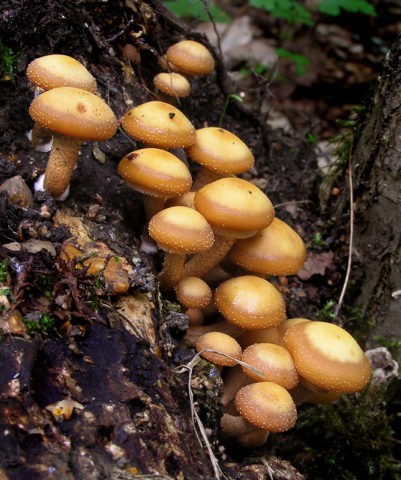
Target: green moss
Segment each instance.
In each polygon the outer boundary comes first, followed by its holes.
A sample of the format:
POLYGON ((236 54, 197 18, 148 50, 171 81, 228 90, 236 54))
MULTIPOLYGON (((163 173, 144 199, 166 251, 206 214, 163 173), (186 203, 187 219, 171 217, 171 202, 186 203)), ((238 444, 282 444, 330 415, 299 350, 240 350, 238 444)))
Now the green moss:
POLYGON ((301 438, 303 443, 303 449, 295 455, 292 461, 306 477, 316 480, 358 480, 362 479, 383 480, 401 479, 401 460, 397 459, 395 448, 398 441, 395 437, 393 424, 399 414, 391 412, 393 403, 391 388, 376 385, 368 388, 359 395, 346 395, 334 404, 318 406, 307 405, 300 407, 296 431, 297 437, 301 438))

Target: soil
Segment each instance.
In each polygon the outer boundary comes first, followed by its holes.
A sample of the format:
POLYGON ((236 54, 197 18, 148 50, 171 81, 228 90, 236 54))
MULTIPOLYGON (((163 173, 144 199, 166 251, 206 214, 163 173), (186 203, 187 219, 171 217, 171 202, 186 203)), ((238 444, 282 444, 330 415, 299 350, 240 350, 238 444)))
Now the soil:
MULTIPOLYGON (((161 266, 163 253, 146 249, 145 221, 141 196, 126 185, 116 171, 121 157, 141 146, 120 129, 113 138, 105 142, 83 144, 70 187, 70 194, 64 202, 56 201, 43 192, 35 192, 31 204, 0 190, 0 260, 7 262, 6 288, 10 291, 11 305, 6 314, 17 312, 34 322, 34 330, 10 333, 5 330, 0 342, 0 357, 5 368, 0 372, 0 433, 3 447, 0 456, 0 477, 7 479, 95 479, 152 478, 197 479, 216 478, 206 447, 198 443, 191 419, 187 387, 188 373, 177 373, 195 354, 182 343, 189 319, 174 308, 175 297, 159 293, 156 278, 161 266), (129 288, 124 294, 135 299, 134 308, 122 310, 120 297, 102 276, 96 280, 62 253, 69 243, 88 252, 107 251, 108 258, 117 256, 128 271, 129 288), (53 405, 66 397, 76 402, 71 419, 55 415, 53 405), (39 321, 47 313, 55 320, 48 331, 39 321)), ((33 193, 35 181, 45 168, 48 154, 34 150, 26 134, 34 125, 27 111, 34 94, 24 72, 31 59, 50 53, 65 53, 83 62, 97 80, 99 92, 119 118, 134 105, 158 98, 151 80, 159 69, 157 61, 168 46, 184 37, 202 41, 216 57, 216 72, 210 76, 192 78, 192 94, 178 105, 197 128, 218 123, 227 95, 235 90, 223 62, 206 38, 172 15, 158 2, 103 2, 20 2, 11 0, 0 6, 0 29, 3 43, 15 53, 12 76, 3 70, 0 85, 0 183, 19 175, 33 193), (140 64, 128 59, 123 52, 128 43, 140 56, 140 64)), ((326 238, 326 224, 337 195, 334 190, 323 209, 319 189, 322 182, 315 145, 307 134, 328 138, 341 131, 334 119, 338 113, 349 114, 333 93, 340 91, 350 103, 358 103, 368 91, 384 55, 371 51, 369 68, 360 81, 353 83, 350 66, 339 81, 320 82, 329 68, 305 85, 295 79, 286 89, 273 85, 277 110, 290 118, 297 131, 274 130, 254 106, 231 101, 222 126, 238 135, 253 150, 256 166, 244 176, 262 188, 276 207, 276 215, 290 224, 303 237, 309 252, 309 265, 300 275, 270 279, 285 296, 288 317, 315 318, 329 302, 338 300, 347 264, 347 218, 342 218, 326 238)), ((198 408, 223 472, 228 479, 299 479, 306 478, 290 464, 290 459, 266 452, 260 457, 244 456, 222 439, 219 430, 221 379, 215 367, 203 363, 195 366, 192 386, 198 408)), ((387 25, 385 40, 389 46, 395 35, 387 25)), ((259 18, 265 29, 271 20, 259 18)), ((348 323, 341 313, 336 322, 348 323)), ((362 335, 358 339, 363 343, 367 337, 362 335)), ((328 44, 325 53, 333 51, 328 44)))

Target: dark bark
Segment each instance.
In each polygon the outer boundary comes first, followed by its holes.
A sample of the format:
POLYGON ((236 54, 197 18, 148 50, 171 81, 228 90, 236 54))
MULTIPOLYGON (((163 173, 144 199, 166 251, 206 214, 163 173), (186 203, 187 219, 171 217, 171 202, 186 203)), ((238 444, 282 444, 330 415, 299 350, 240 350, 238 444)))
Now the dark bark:
POLYGON ((352 278, 361 288, 353 301, 354 305, 361 308, 363 316, 372 322, 375 327, 372 332, 401 340, 401 168, 401 37, 393 45, 384 63, 383 71, 378 80, 366 120, 352 156, 355 204, 354 245, 354 264, 352 278))

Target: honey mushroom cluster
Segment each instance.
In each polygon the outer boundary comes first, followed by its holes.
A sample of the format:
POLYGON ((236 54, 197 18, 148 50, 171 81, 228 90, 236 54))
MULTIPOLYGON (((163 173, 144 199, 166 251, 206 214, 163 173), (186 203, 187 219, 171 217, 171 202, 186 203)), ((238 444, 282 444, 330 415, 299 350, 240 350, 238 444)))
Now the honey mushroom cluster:
MULTIPOLYGON (((189 94, 187 76, 211 74, 215 65, 212 55, 202 44, 186 39, 170 47, 159 63, 168 71, 158 75, 154 82, 158 89, 171 97, 170 103, 158 100, 149 101, 129 109, 121 119, 121 127, 140 147, 124 156, 118 166, 118 172, 128 185, 142 195, 148 233, 165 255, 158 276, 160 290, 175 298, 189 318, 189 327, 184 341, 203 357, 218 367, 224 380, 222 432, 248 448, 264 445, 270 432, 284 432, 296 424, 297 406, 305 402, 331 402, 344 394, 360 391, 369 383, 371 369, 368 359, 354 338, 340 326, 304 318, 287 319, 285 300, 270 277, 296 275, 305 263, 306 249, 303 240, 293 228, 275 216, 275 210, 268 196, 253 183, 240 177, 254 165, 254 157, 247 145, 235 134, 220 127, 208 126, 198 129, 172 102, 181 95, 181 89, 189 94), (198 164, 198 173, 193 179, 190 162, 198 164)), ((33 100, 30 113, 35 122, 49 129, 55 138, 45 174, 45 189, 57 198, 68 186, 81 143, 85 140, 105 140, 115 134, 118 123, 112 111, 95 93, 72 86, 54 86, 33 100)))

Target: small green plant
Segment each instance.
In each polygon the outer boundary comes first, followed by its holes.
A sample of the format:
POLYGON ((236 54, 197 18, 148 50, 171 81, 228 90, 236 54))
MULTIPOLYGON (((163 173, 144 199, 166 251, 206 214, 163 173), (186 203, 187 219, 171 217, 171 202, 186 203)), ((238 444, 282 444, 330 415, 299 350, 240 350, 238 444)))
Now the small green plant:
POLYGON ((51 331, 55 329, 55 322, 54 318, 50 315, 44 312, 39 318, 39 320, 33 320, 24 318, 23 321, 26 327, 26 330, 29 335, 39 334, 43 334, 48 335, 51 331))
POLYGON ((7 267, 7 263, 6 261, 2 261, 1 263, 0 261, 0 282, 5 282, 7 278, 8 271, 7 267))
POLYGON ((24 52, 22 51, 15 53, 13 51, 10 47, 6 46, 0 39, 0 80, 14 80, 14 67, 16 62, 22 54, 24 52))
POLYGON ((331 321, 335 320, 336 316, 334 312, 334 308, 336 304, 333 299, 329 299, 325 304, 322 309, 321 309, 316 313, 316 317, 320 320, 325 321, 331 321))
POLYGON ((200 21, 206 21, 210 20, 210 15, 217 22, 222 23, 226 23, 230 20, 229 16, 216 5, 215 4, 205 0, 165 0, 164 3, 167 8, 178 17, 189 19, 196 19, 200 21))
POLYGON ((54 277, 39 274, 36 278, 36 283, 37 287, 41 290, 42 293, 46 298, 51 299, 53 295, 54 282, 54 277))
POLYGON ((218 125, 220 128, 223 124, 227 110, 230 101, 234 100, 239 102, 242 103, 243 101, 242 97, 236 94, 232 94, 234 93, 230 94, 226 97, 225 101, 220 117, 218 124, 218 125))
POLYGON ((299 77, 304 75, 307 71, 310 63, 310 59, 303 55, 292 52, 282 47, 276 48, 276 52, 279 57, 288 59, 295 64, 296 71, 296 75, 299 77))
POLYGON ((316 135, 312 134, 307 134, 305 138, 306 143, 308 143, 310 145, 316 145, 318 141, 318 137, 316 135))
POLYGON ((325 242, 322 236, 321 232, 314 232, 312 238, 311 245, 316 247, 317 246, 324 246, 325 244, 325 242))

